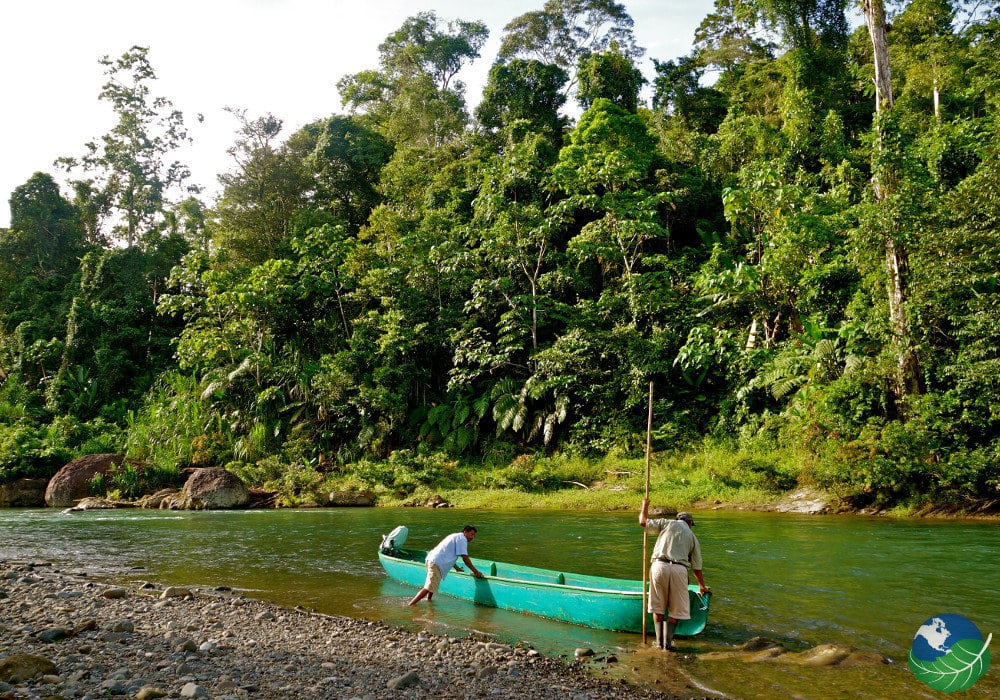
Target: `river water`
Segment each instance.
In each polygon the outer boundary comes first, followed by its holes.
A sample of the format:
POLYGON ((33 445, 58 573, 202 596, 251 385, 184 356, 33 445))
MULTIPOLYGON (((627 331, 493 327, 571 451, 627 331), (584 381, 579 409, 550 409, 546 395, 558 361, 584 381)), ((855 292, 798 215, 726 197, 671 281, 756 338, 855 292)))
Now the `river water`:
MULTIPOLYGON (((826 643, 847 644, 888 657, 890 665, 848 669, 794 667, 787 664, 664 658, 641 647, 641 637, 568 625, 436 596, 433 605, 406 606, 415 589, 387 580, 375 556, 381 537, 402 523, 410 529, 407 546, 425 550, 469 522, 480 530, 470 549, 471 556, 635 580, 642 577, 642 532, 633 513, 586 513, 559 511, 465 511, 450 509, 342 509, 190 512, 122 510, 63 513, 52 509, 0 510, 0 558, 14 561, 49 560, 64 570, 97 573, 113 578, 198 587, 230 586, 252 596, 327 613, 381 620, 400 627, 454 635, 480 634, 506 642, 523 642, 547 654, 571 656, 577 646, 620 655, 625 673, 649 680, 668 663, 712 691, 738 698, 937 697, 907 671, 907 654, 915 631, 928 617, 956 612, 972 620, 984 634, 1000 634, 1000 544, 997 524, 978 521, 899 521, 853 516, 817 516, 719 511, 694 513, 705 560, 705 578, 713 593, 709 624, 701 636, 680 642, 682 650, 705 651, 728 648, 757 635, 775 639, 795 651, 826 643)), ((1000 667, 991 669, 963 697, 1000 697, 1000 667)))

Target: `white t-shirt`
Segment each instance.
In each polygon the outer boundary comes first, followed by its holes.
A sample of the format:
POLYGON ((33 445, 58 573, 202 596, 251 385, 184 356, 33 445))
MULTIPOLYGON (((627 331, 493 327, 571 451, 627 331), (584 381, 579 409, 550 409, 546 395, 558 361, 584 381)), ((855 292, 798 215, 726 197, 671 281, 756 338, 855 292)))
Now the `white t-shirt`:
POLYGON ((426 561, 436 564, 441 573, 442 579, 446 577, 460 556, 468 555, 468 540, 463 532, 459 532, 445 537, 438 545, 427 553, 426 561))

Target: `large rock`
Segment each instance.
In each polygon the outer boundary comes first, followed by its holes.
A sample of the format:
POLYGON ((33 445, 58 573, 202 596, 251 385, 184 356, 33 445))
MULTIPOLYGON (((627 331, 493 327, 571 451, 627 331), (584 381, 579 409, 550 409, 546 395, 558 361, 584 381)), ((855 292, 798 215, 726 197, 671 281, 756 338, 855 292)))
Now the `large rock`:
POLYGON ((194 470, 179 494, 165 498, 160 504, 160 508, 193 510, 210 509, 226 509, 244 507, 249 501, 249 492, 245 484, 236 476, 222 468, 204 468, 194 470))
POLYGON ((89 495, 89 483, 96 474, 105 474, 114 467, 120 465, 125 459, 125 455, 104 453, 81 456, 67 463, 48 483, 44 497, 46 506, 64 508, 70 507, 89 495))
POLYGON ((165 488, 159 490, 152 494, 145 495, 138 499, 135 506, 145 509, 152 509, 167 508, 168 506, 163 504, 165 500, 176 497, 179 493, 178 489, 172 488, 165 488))
POLYGON ((87 497, 82 499, 75 505, 69 508, 64 509, 63 513, 80 512, 89 510, 108 509, 127 508, 134 507, 134 503, 123 501, 112 501, 102 497, 87 497))
POLYGON ((775 508, 778 512, 787 513, 810 514, 824 514, 832 511, 832 497, 816 490, 800 487, 788 493, 775 508))
POLYGON ((372 492, 365 490, 360 491, 347 490, 343 491, 333 491, 328 494, 328 498, 327 505, 331 507, 372 507, 375 503, 375 496, 372 492))
POLYGON ((31 508, 45 506, 45 494, 47 481, 43 479, 24 478, 7 484, 0 484, 0 507, 6 508, 19 507, 26 507, 31 508))
POLYGON ((868 652, 849 646, 837 644, 823 644, 798 652, 790 652, 783 644, 767 638, 755 637, 733 649, 699 654, 699 660, 736 659, 754 663, 769 661, 802 666, 834 666, 846 668, 885 664, 889 662, 886 658, 874 652, 868 652))
POLYGON ((0 681, 7 683, 22 683, 42 676, 57 673, 57 668, 48 658, 36 655, 17 653, 0 660, 0 681))

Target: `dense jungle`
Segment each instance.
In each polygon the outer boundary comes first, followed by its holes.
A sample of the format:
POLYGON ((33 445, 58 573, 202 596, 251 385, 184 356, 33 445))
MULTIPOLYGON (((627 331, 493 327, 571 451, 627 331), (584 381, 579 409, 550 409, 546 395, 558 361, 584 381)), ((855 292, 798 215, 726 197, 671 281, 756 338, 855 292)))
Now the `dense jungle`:
POLYGON ((115 451, 129 459, 93 489, 127 499, 179 480, 189 467, 221 466, 288 505, 304 505, 325 488, 364 489, 398 502, 443 490, 487 489, 511 504, 608 485, 635 496, 650 432, 656 488, 677 501, 767 502, 798 486, 827 492, 854 509, 995 511, 1000 440, 1000 128, 1000 6, 994 1, 717 0, 685 57, 651 57, 634 41, 632 17, 612 0, 542 0, 505 27, 498 56, 480 56, 489 31, 482 22, 418 11, 380 44, 378 65, 338 79, 342 104, 326 118, 298 126, 233 105, 232 169, 219 175, 220 195, 206 202, 173 154, 188 139, 184 115, 159 93, 148 46, 99 59, 107 81, 94 91, 115 113, 113 128, 33 176, 9 195, 11 227, 0 232, 0 482, 49 477, 75 456, 115 451), (488 82, 473 109, 459 75, 472 61, 492 61, 488 82))

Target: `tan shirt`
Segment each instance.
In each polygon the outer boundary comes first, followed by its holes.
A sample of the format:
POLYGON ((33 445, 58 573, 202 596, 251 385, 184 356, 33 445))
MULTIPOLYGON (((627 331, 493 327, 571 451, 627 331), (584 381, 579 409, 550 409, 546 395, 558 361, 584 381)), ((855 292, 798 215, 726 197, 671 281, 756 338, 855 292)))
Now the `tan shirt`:
POLYGON ((659 534, 652 552, 652 558, 665 557, 675 562, 683 564, 692 569, 702 570, 702 557, 699 542, 690 527, 683 520, 669 519, 652 519, 646 521, 646 531, 650 534, 659 534))

